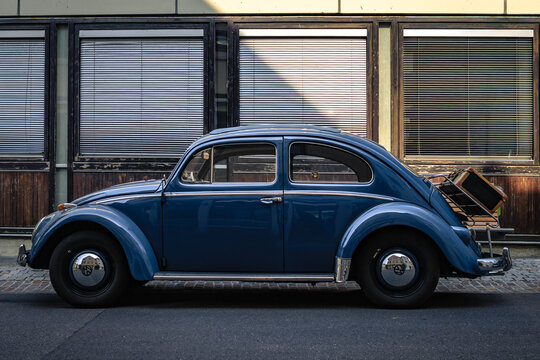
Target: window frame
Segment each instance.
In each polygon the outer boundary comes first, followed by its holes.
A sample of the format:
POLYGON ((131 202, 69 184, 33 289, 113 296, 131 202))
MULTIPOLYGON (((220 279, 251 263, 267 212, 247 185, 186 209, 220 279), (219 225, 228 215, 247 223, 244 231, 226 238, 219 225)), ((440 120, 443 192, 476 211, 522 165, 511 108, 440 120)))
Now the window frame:
POLYGON ((48 202, 47 206, 50 212, 54 210, 55 198, 55 182, 57 165, 56 160, 56 145, 55 141, 56 135, 55 125, 56 109, 56 99, 57 77, 56 67, 57 59, 57 32, 54 21, 43 19, 23 20, 19 19, 13 20, 10 19, 0 20, 0 30, 12 30, 16 31, 33 30, 41 30, 45 31, 44 39, 45 45, 44 80, 44 147, 42 156, 6 156, 0 157, 0 172, 10 173, 22 171, 48 173, 47 179, 48 183, 45 190, 48 192, 48 202))
MULTIPOLYGON (((81 154, 80 145, 80 60, 81 56, 80 47, 81 42, 80 31, 89 30, 138 30, 142 31, 153 30, 171 30, 186 29, 203 30, 202 40, 203 44, 203 134, 207 133, 213 128, 210 123, 213 119, 214 104, 213 87, 208 79, 213 79, 214 75, 213 27, 210 20, 186 21, 175 21, 168 18, 166 22, 158 22, 146 23, 142 22, 124 23, 118 21, 92 24, 82 23, 73 24, 70 28, 70 72, 71 76, 70 85, 70 121, 71 129, 69 130, 71 143, 69 147, 74 170, 93 169, 102 169, 109 163, 114 163, 114 168, 139 171, 158 170, 156 171, 171 170, 183 154, 179 154, 175 157, 158 157, 148 156, 140 157, 128 155, 124 156, 115 156, 109 155, 94 157, 81 154)), ((138 38, 142 37, 122 37, 121 39, 138 38)), ((108 39, 120 39, 112 37, 108 39)))
POLYGON ((470 165, 483 166, 489 171, 498 172, 516 168, 534 165, 540 165, 540 150, 539 141, 540 135, 538 98, 539 94, 539 57, 538 53, 539 45, 539 25, 524 23, 480 23, 476 24, 466 23, 400 23, 394 26, 393 37, 398 44, 398 51, 393 56, 394 68, 394 82, 392 100, 395 105, 393 112, 392 137, 392 151, 403 162, 422 172, 430 172, 442 171, 450 165, 468 166, 470 165), (533 30, 533 94, 533 144, 532 159, 487 159, 461 158, 456 160, 429 158, 422 159, 416 158, 412 159, 405 156, 404 127, 404 36, 405 29, 475 30, 481 29, 490 30, 503 30, 514 29, 533 30))
POLYGON ((379 130, 378 121, 378 77, 377 72, 378 26, 369 21, 336 22, 326 18, 318 22, 311 19, 299 19, 295 22, 290 19, 284 19, 282 23, 274 19, 256 21, 248 19, 243 20, 239 19, 229 25, 229 59, 230 63, 228 76, 229 92, 228 126, 240 126, 240 97, 239 78, 240 68, 239 64, 240 38, 240 30, 258 29, 271 30, 288 29, 286 30, 309 29, 331 30, 335 29, 344 30, 348 29, 359 30, 366 30, 366 121, 367 139, 378 141, 379 130))
POLYGON ((239 186, 247 185, 250 186, 269 186, 274 185, 277 183, 279 176, 278 166, 279 162, 278 157, 278 148, 275 143, 271 142, 259 141, 261 142, 242 142, 220 143, 209 146, 204 146, 191 152, 191 156, 189 158, 178 172, 177 178, 179 183, 183 186, 212 186, 217 187, 234 185, 239 186), (213 177, 214 167, 214 147, 237 146, 244 146, 246 145, 269 145, 273 147, 275 156, 274 162, 275 166, 274 179, 270 182, 213 182, 214 176, 213 177), (210 149, 211 153, 210 158, 210 182, 190 183, 182 181, 182 176, 183 172, 193 159, 198 153, 208 149, 210 149))
MULTIPOLYGON (((290 142, 288 149, 287 170, 288 172, 287 177, 290 184, 303 185, 307 185, 311 186, 319 184, 321 185, 342 186, 364 186, 373 183, 375 176, 373 168, 369 162, 363 157, 351 151, 332 145, 324 143, 312 141, 298 140, 294 140, 290 142), (292 160, 292 146, 298 143, 309 144, 319 146, 323 146, 335 149, 349 154, 360 159, 361 160, 366 163, 366 164, 370 170, 371 176, 370 180, 366 182, 326 182, 318 182, 294 181, 292 178, 293 169, 292 168, 293 164, 292 160)), ((346 164, 342 164, 347 166, 346 164)))
MULTIPOLYGON (((0 31, 44 31, 43 39, 44 43, 44 70, 43 127, 43 154, 0 154, 0 169, 4 170, 44 170, 55 168, 55 145, 54 138, 55 131, 56 75, 56 30, 52 28, 49 23, 42 23, 40 24, 0 24, 0 31)), ((21 37, 15 36, 8 39, 17 39, 21 37)))

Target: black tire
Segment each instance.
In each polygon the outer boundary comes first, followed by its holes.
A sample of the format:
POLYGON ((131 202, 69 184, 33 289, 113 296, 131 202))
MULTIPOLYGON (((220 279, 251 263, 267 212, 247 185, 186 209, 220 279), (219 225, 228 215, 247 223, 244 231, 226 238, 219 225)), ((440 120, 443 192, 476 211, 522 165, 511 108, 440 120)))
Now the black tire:
POLYGON ((58 244, 51 257, 49 266, 51 283, 59 296, 72 305, 78 307, 101 307, 113 305, 124 292, 130 280, 130 275, 124 253, 117 240, 104 233, 95 231, 80 231, 69 235, 58 244), (99 266, 88 266, 84 276, 92 275, 92 272, 97 273, 99 281, 91 286, 77 282, 77 277, 84 280, 81 272, 74 275, 72 267, 74 261, 85 257, 85 254, 96 255, 102 262, 103 266, 99 270, 99 266))
MULTIPOLYGON (((440 269, 438 252, 431 240, 422 235, 404 230, 405 231, 385 231, 366 239, 366 243, 361 245, 355 257, 356 277, 363 292, 367 299, 379 306, 393 308, 409 308, 418 307, 425 303, 433 293, 438 283, 440 269), (385 260, 396 254, 403 254, 412 261, 415 270, 409 272, 411 279, 406 284, 398 286, 395 283, 391 284, 385 281, 385 276, 381 270, 385 260)), ((400 266, 389 265, 388 269, 392 269, 397 275, 393 278, 399 280, 405 268, 400 266)))

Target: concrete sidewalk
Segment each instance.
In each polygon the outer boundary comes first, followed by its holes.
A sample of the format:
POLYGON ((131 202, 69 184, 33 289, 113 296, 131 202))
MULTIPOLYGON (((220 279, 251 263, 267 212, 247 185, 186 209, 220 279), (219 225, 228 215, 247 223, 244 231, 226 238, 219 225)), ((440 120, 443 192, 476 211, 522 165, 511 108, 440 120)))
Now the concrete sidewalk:
POLYGON ((8 238, 0 237, 0 258, 3 257, 17 256, 18 250, 20 244, 25 244, 26 248, 30 249, 32 244, 30 238, 8 238))

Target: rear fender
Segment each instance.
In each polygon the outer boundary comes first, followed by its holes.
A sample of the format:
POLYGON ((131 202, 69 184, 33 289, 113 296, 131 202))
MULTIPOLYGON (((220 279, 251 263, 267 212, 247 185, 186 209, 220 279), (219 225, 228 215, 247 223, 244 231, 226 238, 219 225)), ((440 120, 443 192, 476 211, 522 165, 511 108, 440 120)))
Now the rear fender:
POLYGON ((392 226, 400 226, 412 228, 422 232, 434 241, 451 265, 463 272, 470 274, 480 274, 477 263, 478 256, 473 249, 469 246, 457 235, 456 230, 463 237, 463 228, 455 229, 449 225, 436 213, 422 207, 410 203, 393 202, 382 204, 374 207, 364 213, 353 222, 344 235, 338 248, 337 258, 352 258, 356 249, 369 235, 378 230, 392 226))

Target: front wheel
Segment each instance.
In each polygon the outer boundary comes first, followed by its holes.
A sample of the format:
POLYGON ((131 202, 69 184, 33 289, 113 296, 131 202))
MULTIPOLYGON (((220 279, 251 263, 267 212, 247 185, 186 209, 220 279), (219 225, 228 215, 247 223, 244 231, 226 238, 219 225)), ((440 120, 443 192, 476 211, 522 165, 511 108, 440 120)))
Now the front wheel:
POLYGON ((420 306, 432 295, 437 285, 439 277, 439 263, 438 254, 432 243, 427 239, 412 233, 402 232, 385 232, 368 239, 366 244, 361 247, 356 257, 357 278, 364 294, 370 301, 379 306, 395 308, 408 308, 420 306))
POLYGON ((130 279, 126 260, 122 249, 116 240, 104 233, 93 231, 80 231, 67 236, 55 249, 50 260, 50 276, 52 285, 59 296, 72 305, 79 307, 94 307, 107 306, 113 304, 125 290, 130 279))

